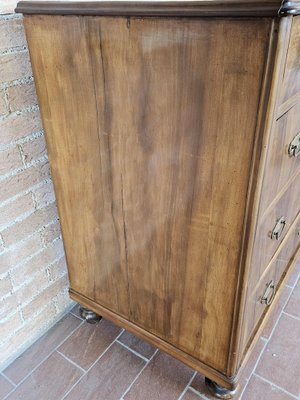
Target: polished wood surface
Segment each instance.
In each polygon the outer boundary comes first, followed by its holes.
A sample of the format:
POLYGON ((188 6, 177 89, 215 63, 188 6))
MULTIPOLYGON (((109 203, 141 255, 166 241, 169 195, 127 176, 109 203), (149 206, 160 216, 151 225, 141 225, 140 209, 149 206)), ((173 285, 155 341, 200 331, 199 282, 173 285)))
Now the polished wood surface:
POLYGON ((114 0, 108 1, 34 1, 20 1, 17 6, 16 12, 27 14, 68 14, 112 16, 178 16, 192 17, 201 16, 207 17, 220 16, 259 16, 259 17, 283 15, 299 12, 300 7, 297 1, 291 2, 276 0, 222 0, 174 1, 130 1, 118 1, 114 0))
POLYGON ((264 179, 265 183, 262 193, 261 204, 261 213, 264 213, 272 203, 276 202, 276 198, 282 194, 286 186, 289 186, 296 173, 300 171, 300 154, 290 155, 289 152, 289 147, 294 138, 300 133, 300 103, 298 103, 274 124, 274 133, 270 141, 269 149, 267 159, 267 167, 264 179))
MULTIPOLYGON (((278 73, 275 105, 278 109, 274 111, 270 134, 265 143, 266 153, 265 162, 261 163, 260 169, 263 174, 261 181, 262 186, 258 200, 258 210, 255 222, 254 246, 249 251, 247 255, 250 265, 245 293, 245 302, 242 326, 240 336, 240 349, 239 354, 245 354, 250 347, 253 338, 260 329, 261 322, 268 314, 268 306, 263 310, 256 304, 258 300, 258 293, 272 275, 280 287, 284 275, 295 265, 294 254, 299 257, 299 249, 298 230, 299 220, 295 219, 300 209, 300 178, 299 161, 297 157, 289 157, 288 148, 291 141, 298 132, 299 122, 298 112, 299 108, 298 104, 285 109, 286 114, 282 115, 282 95, 286 82, 281 80, 287 69, 287 64, 294 50, 295 45, 291 46, 291 41, 295 34, 294 30, 299 17, 290 18, 290 31, 285 41, 280 58, 276 64, 282 63, 278 73), (271 228, 280 217, 285 217, 286 225, 279 240, 270 240, 271 228), (277 120, 278 114, 282 117, 277 120)), ((287 99, 286 104, 293 104, 293 96, 287 99)))
POLYGON ((256 120, 270 21, 262 19, 245 21, 178 20, 134 19, 129 24, 126 19, 62 17, 35 17, 24 18, 42 112, 60 214, 72 289, 101 304, 220 371, 226 370, 232 318, 230 313, 220 312, 224 309, 233 310, 236 282, 256 120), (247 103, 242 100, 250 89, 252 94, 247 103))
MULTIPOLYGON (((257 133, 253 156, 251 176, 249 184, 248 197, 248 203, 245 211, 244 240, 241 253, 239 277, 236 293, 236 302, 233 317, 233 332, 230 350, 227 374, 230 376, 241 373, 239 368, 245 366, 245 360, 249 359, 249 354, 245 350, 245 344, 243 339, 245 322, 247 319, 246 307, 249 300, 249 277, 251 273, 252 265, 252 257, 257 227, 257 222, 260 211, 260 205, 261 193, 264 187, 263 180, 267 164, 267 159, 269 143, 273 135, 273 127, 276 121, 281 85, 281 80, 285 66, 285 62, 287 55, 292 22, 292 16, 279 20, 273 20, 273 23, 267 55, 265 74, 261 94, 261 101, 258 113, 257 133)), ((252 349, 252 345, 247 347, 252 349)))
POLYGON ((284 187, 284 192, 279 192, 279 197, 275 198, 275 202, 271 203, 270 206, 264 214, 263 212, 258 219, 258 223, 253 253, 253 265, 251 269, 251 273, 250 284, 255 284, 255 280, 261 276, 266 266, 274 254, 279 245, 283 240, 288 232, 290 227, 294 221, 296 216, 300 210, 300 205, 299 201, 300 195, 300 172, 292 180, 288 181, 288 185, 284 187), (285 225, 279 238, 271 238, 272 231, 281 217, 284 217, 285 225))
MULTIPOLYGON (((272 1, 121 2, 48 2, 19 2, 18 10, 40 14, 81 14, 77 15, 25 15, 25 26, 44 127, 60 217, 69 272, 71 297, 171 354, 228 389, 235 386, 253 343, 273 304, 261 304, 261 297, 270 281, 279 292, 299 253, 300 181, 299 157, 288 155, 288 147, 300 129, 298 91, 290 82, 297 79, 298 17, 262 18, 282 11, 272 1), (286 220, 282 236, 271 239, 271 232, 282 216, 286 220), (181 16, 260 16, 255 18, 173 18, 181 16), (153 17, 138 19, 134 15, 153 17)), ((285 12, 295 14, 295 3, 284 2, 285 12)))
POLYGON ((294 17, 293 21, 288 53, 286 62, 286 66, 283 77, 281 96, 281 103, 289 102, 289 99, 296 100, 300 100, 300 17, 294 17))
MULTIPOLYGON (((265 266, 264 270, 260 275, 256 285, 251 288, 251 295, 249 296, 249 300, 247 304, 247 310, 248 314, 247 319, 247 325, 245 328, 245 343, 248 343, 249 339, 257 327, 257 325, 261 317, 267 308, 266 304, 261 302, 261 298, 268 282, 273 281, 275 286, 275 292, 279 289, 282 280, 285 273, 289 267, 289 263, 292 263, 294 255, 300 250, 300 238, 299 234, 300 224, 300 214, 299 214, 291 227, 287 236, 278 248, 276 252, 268 265, 265 266)), ((298 205, 299 203, 300 197, 298 197, 298 205)))

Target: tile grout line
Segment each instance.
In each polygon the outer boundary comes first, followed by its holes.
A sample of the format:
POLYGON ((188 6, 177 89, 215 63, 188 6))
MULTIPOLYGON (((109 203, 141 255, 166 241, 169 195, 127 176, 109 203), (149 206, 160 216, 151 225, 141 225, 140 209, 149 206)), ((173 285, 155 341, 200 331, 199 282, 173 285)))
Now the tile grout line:
POLYGON ((205 395, 201 393, 192 387, 190 385, 189 390, 196 395, 201 399, 206 400, 208 399, 205 395))
POLYGON ((73 361, 58 350, 54 351, 57 353, 61 356, 68 362, 74 366, 82 371, 84 375, 86 372, 86 370, 73 361))
POLYGON ((300 318, 293 315, 285 311, 283 311, 282 314, 283 314, 294 319, 298 321, 300 321, 300 318))
POLYGON ((13 390, 15 389, 17 385, 13 382, 10 378, 3 374, 3 372, 1 372, 0 375, 2 375, 4 379, 5 379, 10 383, 13 385, 14 389, 13 390))
MULTIPOLYGON (((84 321, 84 319, 77 315, 71 310, 70 313, 77 318, 82 321, 84 321)), ((75 304, 75 306, 73 308, 77 306, 75 304)))
POLYGON ((130 390, 139 377, 145 369, 149 364, 150 362, 158 352, 159 350, 158 348, 153 354, 148 361, 136 376, 132 382, 128 387, 120 398, 120 400, 123 400, 126 395, 130 390))
POLYGON ((129 347, 123 343, 118 340, 116 340, 117 343, 121 345, 129 351, 135 355, 142 359, 146 362, 147 362, 150 360, 139 353, 129 347))
MULTIPOLYGON (((291 296, 292 296, 293 290, 291 290, 286 300, 283 305, 280 313, 274 325, 268 338, 264 338, 263 336, 259 336, 265 340, 265 343, 261 352, 250 374, 246 385, 241 393, 240 399, 242 400, 242 398, 252 376, 256 374, 255 371, 270 341, 274 333, 277 326, 286 306, 289 301, 291 296)), ((297 285, 295 284, 294 288, 297 285)))
POLYGON ((241 400, 247 387, 249 383, 251 378, 254 374, 258 364, 259 364, 260 360, 261 359, 264 352, 268 344, 268 341, 270 340, 264 340, 264 344, 262 349, 259 355, 251 372, 247 380, 247 382, 242 391, 240 395, 240 398, 241 400))
POLYGON ((299 398, 295 395, 283 388, 263 377, 257 373, 254 372, 253 375, 267 383, 276 388, 280 390, 290 396, 298 400, 299 398))
POLYGON ((124 329, 121 329, 121 331, 108 347, 106 348, 94 362, 85 372, 73 385, 63 396, 60 400, 64 400, 69 393, 75 388, 88 373, 93 367, 101 358, 112 346, 117 340, 121 335, 123 333, 124 329))
MULTIPOLYGON (((16 385, 14 390, 16 390, 32 373, 44 362, 57 350, 59 346, 60 346, 80 327, 83 323, 83 320, 75 329, 71 331, 69 335, 66 336, 64 340, 57 345, 44 359, 31 370, 29 374, 27 374, 18 384, 14 384, 16 385)), ((7 378, 7 376, 2 371, 2 375, 7 378)), ((4 400, 8 397, 6 396, 3 400, 4 400)), ((30 345, 29 349, 31 347, 30 345)), ((46 334, 48 333, 47 331, 46 334)))
POLYGON ((197 373, 195 370, 191 377, 183 391, 179 397, 178 400, 182 400, 183 397, 186 393, 190 385, 195 377, 197 373))

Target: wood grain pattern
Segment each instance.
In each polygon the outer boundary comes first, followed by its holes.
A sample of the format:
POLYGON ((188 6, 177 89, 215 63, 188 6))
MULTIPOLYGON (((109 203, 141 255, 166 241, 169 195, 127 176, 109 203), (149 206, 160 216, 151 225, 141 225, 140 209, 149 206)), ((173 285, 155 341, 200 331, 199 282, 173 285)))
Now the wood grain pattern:
POLYGON ((276 308, 277 305, 285 286, 288 282, 296 267, 298 263, 300 255, 300 249, 298 249, 286 267, 285 271, 281 278, 279 286, 277 286, 276 295, 274 299, 269 307, 265 308, 264 312, 261 317, 257 324, 255 329, 251 337, 248 342, 248 345, 245 347, 243 356, 241 357, 242 361, 236 374, 235 379, 238 382, 242 375, 245 368, 246 367, 252 352, 253 351, 265 328, 269 317, 276 308))
POLYGON ((281 96, 281 103, 285 103, 291 98, 299 94, 300 90, 300 17, 294 17, 293 20, 291 35, 289 43, 288 56, 286 61, 286 65, 283 77, 281 96))
POLYGON ((282 192, 287 184, 288 185, 295 175, 300 169, 300 155, 291 157, 288 152, 289 145, 294 138, 300 131, 300 102, 290 110, 277 121, 274 124, 274 132, 271 138, 268 149, 267 164, 266 172, 264 178, 264 187, 262 192, 260 208, 262 213, 266 212, 267 208, 271 205, 282 192))
POLYGON ((300 214, 299 214, 291 227, 285 240, 283 241, 270 262, 266 267, 264 273, 262 273, 256 286, 252 288, 246 308, 247 318, 244 334, 244 345, 246 349, 253 334, 258 328, 262 315, 268 311, 268 306, 260 302, 261 297, 266 287, 266 284, 272 280, 275 283, 276 291, 278 291, 286 274, 287 274, 297 259, 300 249, 300 238, 299 234, 300 224, 300 214))
POLYGON ((257 280, 261 275, 280 244, 288 232, 291 225, 294 221, 300 209, 300 205, 299 201, 300 195, 300 173, 298 173, 292 180, 288 181, 288 187, 285 186, 283 192, 279 192, 279 195, 266 211, 265 213, 262 212, 258 219, 258 223, 253 253, 252 265, 249 285, 255 285, 257 280), (271 239, 271 232, 276 224, 277 220, 282 217, 286 218, 286 224, 282 233, 279 239, 271 239))
POLYGON ((247 315, 245 309, 248 299, 249 276, 251 272, 252 255, 259 212, 260 212, 260 204, 261 192, 263 188, 263 179, 267 163, 266 162, 268 151, 270 138, 272 138, 273 130, 277 112, 279 94, 281 87, 281 79, 284 71, 292 22, 292 17, 288 17, 280 20, 273 21, 272 29, 270 35, 270 40, 267 55, 265 73, 261 95, 261 101, 258 113, 258 119, 256 139, 254 149, 248 199, 244 229, 244 241, 241 255, 239 276, 236 294, 236 302, 235 311, 233 317, 233 325, 230 352, 229 356, 227 374, 231 376, 237 373, 241 365, 245 365, 245 361, 249 356, 243 345, 244 324, 247 319, 247 315))
POLYGON ((61 220, 72 289, 124 317, 162 339, 220 371, 226 371, 245 209, 259 98, 271 21, 267 19, 235 20, 137 19, 89 17, 30 16, 24 20, 44 123, 61 220), (245 95, 251 90, 252 95, 244 102, 245 95))
POLYGON ((257 16, 262 17, 271 16, 275 17, 279 14, 296 13, 299 7, 296 3, 287 2, 287 4, 279 0, 209 0, 187 1, 115 1, 66 1, 19 1, 15 12, 27 14, 53 14, 76 15, 127 16, 179 16, 183 17, 210 16, 257 16))

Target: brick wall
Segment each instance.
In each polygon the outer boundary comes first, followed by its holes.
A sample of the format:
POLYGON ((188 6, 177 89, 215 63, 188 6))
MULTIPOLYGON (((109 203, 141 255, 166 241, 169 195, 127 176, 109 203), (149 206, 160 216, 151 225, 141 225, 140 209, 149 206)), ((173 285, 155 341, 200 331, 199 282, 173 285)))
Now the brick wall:
POLYGON ((0 4, 0 371, 43 333, 73 305, 68 297, 67 290, 68 285, 64 253, 49 166, 26 42, 21 16, 13 14, 14 2, 6 0, 0 4))

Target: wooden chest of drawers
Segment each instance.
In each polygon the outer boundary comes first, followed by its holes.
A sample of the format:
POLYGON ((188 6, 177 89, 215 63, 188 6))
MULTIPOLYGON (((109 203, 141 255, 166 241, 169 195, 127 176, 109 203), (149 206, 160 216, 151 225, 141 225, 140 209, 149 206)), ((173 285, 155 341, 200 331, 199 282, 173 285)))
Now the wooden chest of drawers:
POLYGON ((188 1, 20 2, 16 10, 23 13, 27 37, 45 132, 58 206, 70 278, 70 295, 84 307, 113 321, 196 369, 207 377, 207 382, 219 397, 231 396, 257 337, 300 253, 300 27, 300 6, 298 2, 217 0, 188 1))

